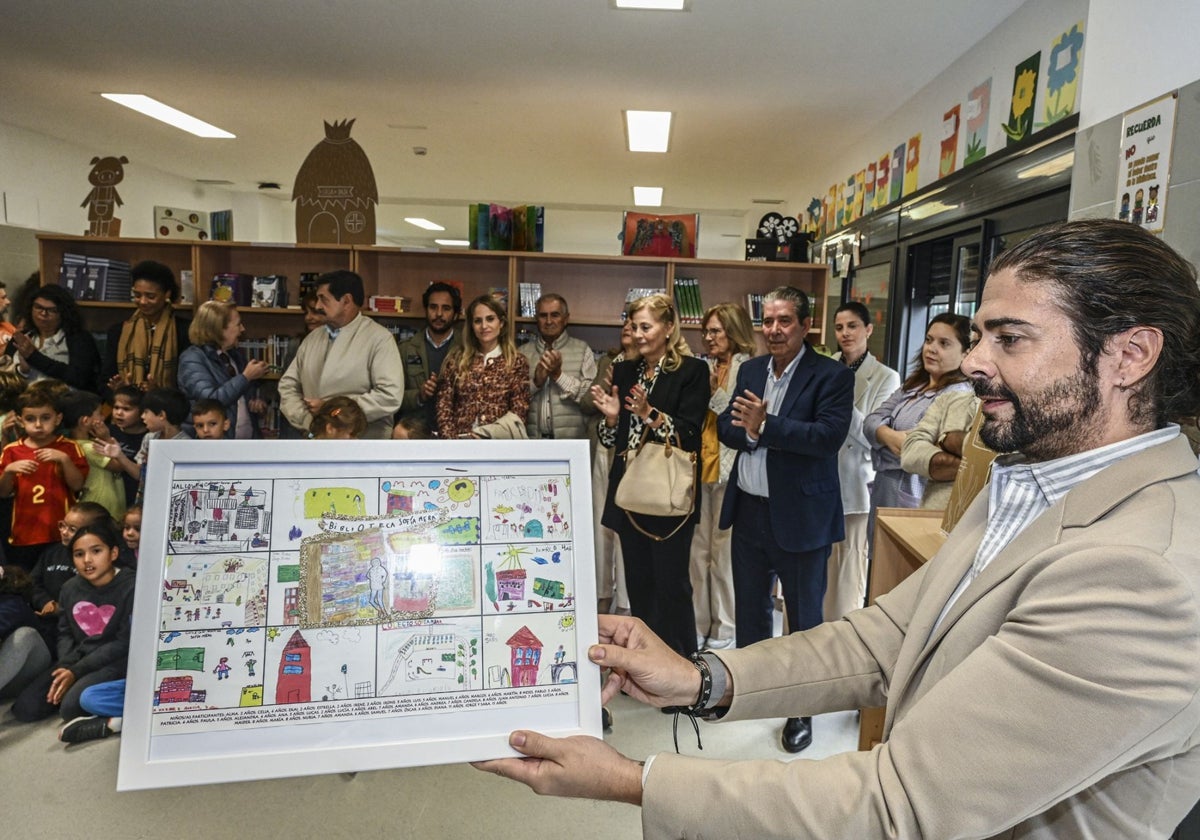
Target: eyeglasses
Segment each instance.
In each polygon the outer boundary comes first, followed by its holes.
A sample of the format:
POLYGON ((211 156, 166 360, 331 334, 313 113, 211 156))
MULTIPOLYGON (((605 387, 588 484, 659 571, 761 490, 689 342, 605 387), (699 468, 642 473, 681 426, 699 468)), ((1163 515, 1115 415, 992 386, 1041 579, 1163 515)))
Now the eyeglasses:
POLYGON ((79 526, 72 525, 64 520, 60 520, 57 524, 59 531, 68 534, 73 534, 79 530, 79 526))
POLYGON ((46 315, 54 315, 59 313, 59 309, 55 306, 46 307, 33 303, 32 305, 32 309, 34 313, 46 315))
POLYGON ((714 329, 706 329, 701 332, 702 337, 707 338, 714 338, 724 334, 724 330, 720 328, 714 329))

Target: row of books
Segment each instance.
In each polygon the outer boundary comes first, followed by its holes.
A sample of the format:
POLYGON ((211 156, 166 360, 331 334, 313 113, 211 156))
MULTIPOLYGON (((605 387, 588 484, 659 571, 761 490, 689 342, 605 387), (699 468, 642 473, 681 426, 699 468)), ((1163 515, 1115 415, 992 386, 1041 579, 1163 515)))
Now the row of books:
POLYGON ((388 295, 373 295, 368 297, 367 307, 370 311, 387 315, 396 315, 410 313, 413 301, 409 297, 388 295))
MULTIPOLYGON (((752 325, 758 327, 762 327, 763 315, 763 305, 764 293, 747 293, 747 311, 751 319, 752 325)), ((816 309, 816 299, 809 295, 809 310, 814 316, 814 321, 818 320, 815 318, 816 309)))
POLYGON ((624 305, 621 312, 621 320, 623 324, 626 321, 629 304, 640 298, 655 294, 665 294, 665 288, 630 287, 627 292, 624 305))
POLYGON ((510 208, 497 204, 478 203, 469 205, 468 236, 471 249, 480 250, 528 251, 541 252, 544 248, 544 230, 545 210, 543 206, 526 205, 510 208))
POLYGON ((247 361, 252 360, 258 360, 275 367, 282 367, 287 358, 290 344, 294 340, 292 336, 282 335, 272 335, 261 339, 245 338, 238 342, 237 347, 247 361))
POLYGON ((59 284, 70 291, 76 300, 88 301, 130 302, 131 298, 131 267, 129 262, 69 253, 64 253, 59 272, 59 284))
POLYGON ((532 282, 521 282, 518 289, 519 295, 519 316, 532 318, 536 316, 536 303, 542 294, 542 287, 540 283, 532 282))
POLYGON ((703 317, 704 309, 700 293, 699 282, 698 278, 678 277, 674 283, 675 306, 680 318, 680 323, 684 325, 701 325, 703 317))

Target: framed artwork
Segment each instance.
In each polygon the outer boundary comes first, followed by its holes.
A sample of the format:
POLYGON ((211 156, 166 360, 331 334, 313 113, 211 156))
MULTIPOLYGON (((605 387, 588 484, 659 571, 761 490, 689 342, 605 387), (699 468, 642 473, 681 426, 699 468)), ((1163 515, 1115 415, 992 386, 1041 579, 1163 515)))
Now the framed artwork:
POLYGON ((683 257, 692 258, 696 256, 699 214, 682 214, 672 215, 650 214, 625 211, 623 223, 623 256, 683 257))
POLYGON ((514 755, 506 740, 513 728, 534 728, 555 735, 600 734, 599 671, 586 660, 596 633, 589 453, 586 441, 448 441, 166 441, 153 444, 148 473, 118 780, 123 790, 459 762, 514 755))

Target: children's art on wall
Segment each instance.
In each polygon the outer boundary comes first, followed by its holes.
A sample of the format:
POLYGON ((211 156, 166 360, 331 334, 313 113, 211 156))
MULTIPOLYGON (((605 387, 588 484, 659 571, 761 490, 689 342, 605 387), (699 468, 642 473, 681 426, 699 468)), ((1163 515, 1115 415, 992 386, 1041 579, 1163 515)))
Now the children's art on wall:
POLYGON ((815 238, 822 223, 823 204, 821 198, 813 195, 806 209, 806 215, 802 230, 811 234, 815 238))
POLYGON ((1046 88, 1044 98, 1044 125, 1052 124, 1072 114, 1075 107, 1084 38, 1083 24, 1080 20, 1052 43, 1046 71, 1046 88))
POLYGON ((623 254, 627 256, 696 257, 699 216, 695 214, 664 215, 625 211, 622 232, 623 254))
POLYGON ((906 160, 905 162, 906 144, 902 143, 894 149, 891 158, 890 189, 889 202, 898 201, 907 190, 904 187, 906 160))
POLYGON ((375 207, 379 199, 373 170, 365 152, 350 136, 355 119, 324 123, 325 137, 309 153, 297 174, 292 197, 296 204, 296 242, 301 243, 320 243, 374 245, 376 241, 376 222, 375 207))
POLYGON ((839 229, 848 222, 845 204, 845 191, 846 187, 845 183, 840 182, 835 185, 836 195, 834 203, 835 208, 835 229, 839 229))
POLYGON ((1039 51, 1017 65, 1014 70, 1014 81, 1008 122, 1002 127, 1007 137, 1006 146, 1012 146, 1025 139, 1032 131, 1033 125, 1034 105, 1041 55, 1039 51))
POLYGON ((876 173, 876 164, 873 160, 868 165, 865 171, 863 203, 864 214, 868 214, 873 211, 875 207, 876 173))
POLYGON ((124 155, 120 156, 93 157, 90 163, 92 167, 87 178, 92 188, 80 206, 88 209, 89 228, 84 235, 100 237, 116 237, 120 235, 121 220, 115 217, 116 207, 124 205, 115 186, 123 180, 124 172, 124 165, 130 162, 124 155))
POLYGON ((394 444, 385 461, 373 445, 274 442, 248 453, 232 444, 163 443, 149 477, 130 664, 119 788, 128 789, 483 759, 509 754, 506 736, 516 726, 559 734, 599 734, 599 672, 585 657, 596 638, 589 461, 586 442, 541 442, 496 447, 473 442, 394 444), (576 562, 578 544, 588 548, 583 569, 576 562))
POLYGON ((960 130, 960 117, 961 105, 956 105, 944 114, 941 130, 938 178, 943 178, 953 173, 956 168, 958 146, 960 130))
POLYGON ((904 159, 903 196, 910 195, 918 189, 919 183, 919 171, 921 134, 917 133, 908 140, 904 159))
POLYGON ((890 155, 885 153, 878 162, 876 169, 876 177, 874 203, 874 209, 879 209, 885 206, 891 201, 890 194, 890 155))
POLYGON ((966 149, 963 162, 964 168, 984 158, 987 153, 987 134, 989 122, 991 77, 984 82, 972 89, 968 97, 965 108, 965 114, 967 133, 966 149))
POLYGON ((853 215, 856 220, 861 218, 864 214, 865 182, 865 169, 857 172, 854 176, 855 195, 853 215))

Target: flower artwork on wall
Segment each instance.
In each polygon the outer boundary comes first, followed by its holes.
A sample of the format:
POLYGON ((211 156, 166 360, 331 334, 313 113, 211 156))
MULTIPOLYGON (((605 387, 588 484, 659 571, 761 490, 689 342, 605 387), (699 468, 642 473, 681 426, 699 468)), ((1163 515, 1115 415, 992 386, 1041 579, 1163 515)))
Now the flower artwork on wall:
POLYGON ((965 108, 965 115, 967 134, 966 149, 963 162, 964 167, 981 160, 987 153, 987 135, 989 120, 991 77, 971 90, 965 108))
POLYGON ((1042 52, 1039 51, 1017 65, 1014 71, 1014 81, 1009 120, 1003 127, 1007 140, 1006 145, 1011 146, 1017 144, 1032 133, 1035 95, 1042 52))
POLYGON ((938 178, 946 177, 955 171, 957 158, 957 152, 961 122, 960 118, 961 106, 956 105, 944 114, 940 140, 940 150, 938 178))
POLYGON ((1067 117, 1075 110, 1082 50, 1084 41, 1083 22, 1078 22, 1053 42, 1047 65, 1047 83, 1044 101, 1044 123, 1048 125, 1067 117))

